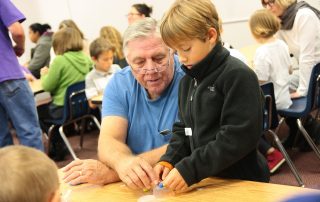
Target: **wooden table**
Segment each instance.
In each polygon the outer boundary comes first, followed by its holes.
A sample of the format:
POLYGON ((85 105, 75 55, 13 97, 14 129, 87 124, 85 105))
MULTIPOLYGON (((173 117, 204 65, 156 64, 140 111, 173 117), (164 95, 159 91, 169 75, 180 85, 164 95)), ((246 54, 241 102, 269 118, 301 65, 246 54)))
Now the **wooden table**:
POLYGON ((91 99, 91 100, 93 104, 101 105, 102 103, 103 95, 98 95, 94 97, 91 99))
MULTIPOLYGON (((254 182, 250 181, 232 180, 226 180, 214 178, 208 178, 196 185, 194 190, 183 194, 178 194, 174 196, 156 199, 151 201, 193 202, 212 201, 235 202, 233 201, 242 202, 257 202, 255 201, 264 202, 273 202, 282 200, 297 194, 310 193, 316 193, 320 194, 320 190, 316 190, 291 186, 254 182)), ((66 193, 71 189, 69 201, 82 202, 98 202, 111 201, 115 202, 119 201, 124 202, 138 201, 139 198, 152 194, 151 192, 147 193, 140 191, 133 191, 128 188, 121 182, 103 186, 87 184, 76 186, 71 186, 64 183, 61 184, 62 193, 66 193)))
POLYGON ((31 88, 33 93, 36 94, 44 91, 41 84, 41 80, 40 79, 36 79, 38 80, 29 81, 29 84, 31 88))

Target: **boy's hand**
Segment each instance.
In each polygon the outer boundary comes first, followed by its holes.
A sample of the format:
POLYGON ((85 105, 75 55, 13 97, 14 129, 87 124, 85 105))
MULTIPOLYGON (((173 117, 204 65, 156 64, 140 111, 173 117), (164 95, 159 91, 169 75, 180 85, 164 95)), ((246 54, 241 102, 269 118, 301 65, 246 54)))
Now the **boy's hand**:
POLYGON ((163 182, 164 187, 168 188, 174 191, 180 192, 184 192, 182 191, 187 190, 188 186, 183 178, 180 174, 178 170, 175 168, 171 170, 167 176, 163 181, 162 184, 163 182))
POLYGON ((49 68, 45 66, 46 67, 41 68, 40 70, 40 74, 41 76, 44 75, 48 74, 49 68))
POLYGON ((166 178, 170 171, 170 169, 158 163, 154 168, 154 170, 158 179, 157 178, 158 182, 161 181, 162 181, 166 178))

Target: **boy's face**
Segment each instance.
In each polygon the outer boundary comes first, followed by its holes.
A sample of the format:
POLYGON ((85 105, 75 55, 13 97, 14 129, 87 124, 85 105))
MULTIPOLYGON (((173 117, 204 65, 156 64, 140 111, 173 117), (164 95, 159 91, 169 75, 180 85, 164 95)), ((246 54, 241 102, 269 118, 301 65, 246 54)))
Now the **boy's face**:
POLYGON ((96 57, 92 57, 93 62, 95 63, 95 67, 96 69, 101 71, 108 72, 110 68, 113 63, 113 53, 110 49, 109 51, 105 51, 100 54, 96 59, 96 57))
POLYGON ((203 41, 199 39, 186 40, 179 44, 175 47, 172 47, 176 50, 179 57, 180 62, 185 65, 188 69, 191 69, 193 65, 197 64, 199 62, 205 58, 215 45, 216 44, 217 36, 216 30, 214 28, 210 28, 208 32, 208 37, 203 41))

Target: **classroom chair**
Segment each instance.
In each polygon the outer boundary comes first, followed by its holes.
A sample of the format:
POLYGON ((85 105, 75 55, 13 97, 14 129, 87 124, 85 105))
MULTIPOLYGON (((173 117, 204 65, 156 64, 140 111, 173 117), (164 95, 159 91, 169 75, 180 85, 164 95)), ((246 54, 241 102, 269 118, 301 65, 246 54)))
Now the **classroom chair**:
MULTIPOLYGON (((46 120, 47 123, 51 123, 52 125, 49 130, 48 135, 48 139, 50 143, 50 138, 55 127, 59 127, 59 132, 62 138, 73 158, 76 159, 77 157, 68 140, 63 130, 64 127, 70 124, 73 124, 81 120, 82 128, 84 128, 84 124, 86 119, 92 119, 100 131, 100 124, 96 117, 91 114, 87 99, 85 93, 85 81, 80 82, 76 83, 69 86, 66 91, 64 106, 63 113, 63 117, 59 120, 46 120)), ((81 131, 80 146, 82 148, 83 144, 83 130, 81 131)))
POLYGON ((297 181, 299 186, 304 187, 304 184, 296 168, 288 154, 282 144, 278 136, 273 130, 277 129, 278 127, 278 116, 275 101, 274 89, 273 84, 271 81, 260 86, 264 94, 265 100, 264 114, 263 121, 263 131, 268 132, 272 135, 275 142, 278 148, 281 152, 283 155, 289 167, 297 181))
POLYGON ((320 160, 320 152, 318 148, 310 136, 305 129, 302 124, 302 119, 306 118, 310 113, 318 107, 318 102, 317 98, 319 93, 319 88, 318 84, 317 79, 320 74, 320 63, 313 67, 308 88, 307 96, 291 100, 293 101, 292 105, 288 109, 278 110, 278 114, 282 117, 279 123, 279 128, 283 124, 286 118, 296 118, 298 128, 306 140, 317 156, 320 160))

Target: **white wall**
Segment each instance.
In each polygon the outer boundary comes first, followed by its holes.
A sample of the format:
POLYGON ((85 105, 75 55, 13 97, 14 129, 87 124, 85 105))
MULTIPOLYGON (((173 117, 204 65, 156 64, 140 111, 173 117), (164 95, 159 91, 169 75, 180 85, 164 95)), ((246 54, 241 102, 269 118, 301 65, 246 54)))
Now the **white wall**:
MULTIPOLYGON (((155 19, 161 19, 162 15, 168 8, 172 4, 173 0, 120 0, 116 1, 112 0, 27 0, 11 0, 26 16, 27 18, 23 25, 27 34, 29 25, 36 22, 50 24, 54 30, 56 30, 60 22, 65 19, 73 19, 84 33, 86 38, 90 41, 97 37, 102 26, 111 25, 115 27, 121 32, 123 32, 127 26, 127 19, 125 15, 127 14, 132 4, 144 2, 149 5, 152 5, 154 11, 152 15, 155 19)), ((260 0, 213 0, 221 17, 224 21, 223 25, 224 31, 222 38, 236 48, 240 48, 254 43, 254 41, 249 30, 248 23, 249 16, 257 9, 261 9, 260 0)), ((30 54, 30 48, 34 45, 27 38, 26 48, 26 52, 20 60, 22 62, 27 60, 30 54)), ((308 0, 309 2, 318 6, 320 5, 320 0, 308 0)))

